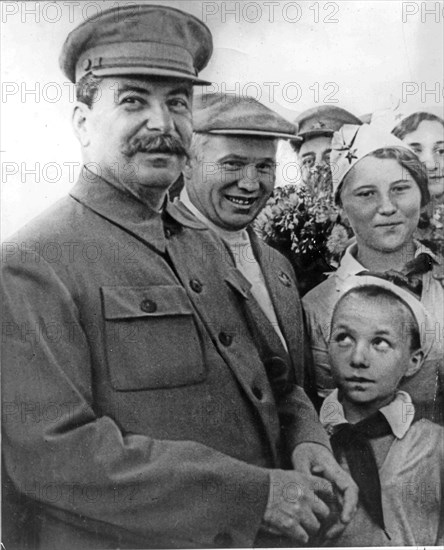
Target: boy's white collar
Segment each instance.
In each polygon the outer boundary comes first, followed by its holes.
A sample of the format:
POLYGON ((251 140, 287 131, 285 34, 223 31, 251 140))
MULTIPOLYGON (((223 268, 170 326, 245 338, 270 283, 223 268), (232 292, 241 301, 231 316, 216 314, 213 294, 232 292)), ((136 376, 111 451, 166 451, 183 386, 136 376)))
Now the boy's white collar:
MULTIPOLYGON (((409 394, 403 391, 398 390, 392 402, 379 410, 386 418, 394 434, 398 439, 402 439, 410 427, 414 417, 415 409, 409 394)), ((320 410, 320 422, 330 435, 336 425, 348 422, 345 416, 343 407, 338 398, 338 389, 334 389, 325 399, 320 410)))

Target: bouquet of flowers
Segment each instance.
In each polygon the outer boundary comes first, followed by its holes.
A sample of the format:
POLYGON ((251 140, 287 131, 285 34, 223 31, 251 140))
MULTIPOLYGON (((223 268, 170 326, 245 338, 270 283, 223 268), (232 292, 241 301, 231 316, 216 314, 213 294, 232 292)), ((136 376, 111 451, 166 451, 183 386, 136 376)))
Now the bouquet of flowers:
POLYGON ((316 277, 313 278, 313 269, 321 276, 326 272, 336 269, 347 244, 353 233, 348 224, 340 218, 339 208, 335 204, 332 193, 331 174, 328 165, 316 165, 311 171, 309 181, 301 185, 288 185, 276 189, 264 208, 255 221, 255 231, 266 242, 280 251, 289 258, 299 276, 309 277, 312 282, 316 282, 316 277))

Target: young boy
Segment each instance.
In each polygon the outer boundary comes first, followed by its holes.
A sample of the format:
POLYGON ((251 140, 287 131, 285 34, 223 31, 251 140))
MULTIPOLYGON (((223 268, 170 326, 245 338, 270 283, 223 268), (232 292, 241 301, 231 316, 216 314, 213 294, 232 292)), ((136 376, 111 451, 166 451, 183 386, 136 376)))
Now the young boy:
POLYGON ((333 376, 337 387, 324 401, 320 414, 321 421, 331 436, 332 447, 338 461, 352 475, 360 490, 360 501, 356 516, 337 540, 326 542, 330 546, 365 546, 442 545, 444 541, 442 493, 444 474, 444 428, 424 419, 418 419, 409 395, 397 388, 403 377, 413 376, 421 367, 427 352, 426 337, 421 330, 425 325, 426 312, 418 300, 409 292, 381 278, 372 276, 354 276, 347 279, 342 295, 333 312, 329 348, 333 376))

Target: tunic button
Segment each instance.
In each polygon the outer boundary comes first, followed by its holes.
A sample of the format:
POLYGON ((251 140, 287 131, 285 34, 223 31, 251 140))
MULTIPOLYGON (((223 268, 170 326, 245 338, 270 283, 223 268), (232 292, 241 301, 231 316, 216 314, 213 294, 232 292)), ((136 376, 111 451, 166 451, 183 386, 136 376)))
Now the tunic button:
POLYGON ((169 239, 172 235, 172 230, 169 228, 165 228, 164 233, 166 238, 169 239))
POLYGON ((148 313, 154 313, 157 309, 157 304, 153 301, 149 299, 145 299, 141 302, 140 307, 140 309, 145 312, 148 313))
POLYGON ((193 291, 197 293, 200 293, 202 290, 203 285, 202 284, 198 279, 192 279, 190 282, 190 286, 193 291))
POLYGON ((216 535, 214 539, 214 543, 216 547, 224 548, 228 548, 232 546, 233 546, 233 541, 232 536, 228 533, 220 533, 216 535))
POLYGON ((230 346, 233 340, 232 336, 223 331, 219 333, 219 340, 221 343, 223 345, 227 347, 230 346))
POLYGON ((263 396, 263 392, 262 391, 259 387, 255 386, 253 386, 252 391, 253 395, 259 400, 261 400, 263 396))
POLYGON ((264 361, 264 365, 267 372, 272 375, 277 377, 284 376, 287 372, 288 368, 286 362, 281 358, 277 356, 274 356, 264 361))

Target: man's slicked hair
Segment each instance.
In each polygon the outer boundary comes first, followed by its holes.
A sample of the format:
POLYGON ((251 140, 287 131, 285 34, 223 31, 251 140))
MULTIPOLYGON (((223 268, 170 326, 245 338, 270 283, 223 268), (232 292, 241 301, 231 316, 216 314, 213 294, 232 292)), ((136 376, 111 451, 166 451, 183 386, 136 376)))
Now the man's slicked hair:
POLYGON ((206 145, 208 141, 212 137, 207 134, 194 132, 192 136, 192 139, 190 147, 190 158, 192 159, 201 160, 203 156, 203 152, 206 145))
POLYGON ((94 102, 95 102, 99 92, 99 88, 102 81, 102 78, 96 76, 91 73, 88 73, 80 79, 78 83, 76 83, 76 100, 85 104, 90 108, 92 107, 94 102))

